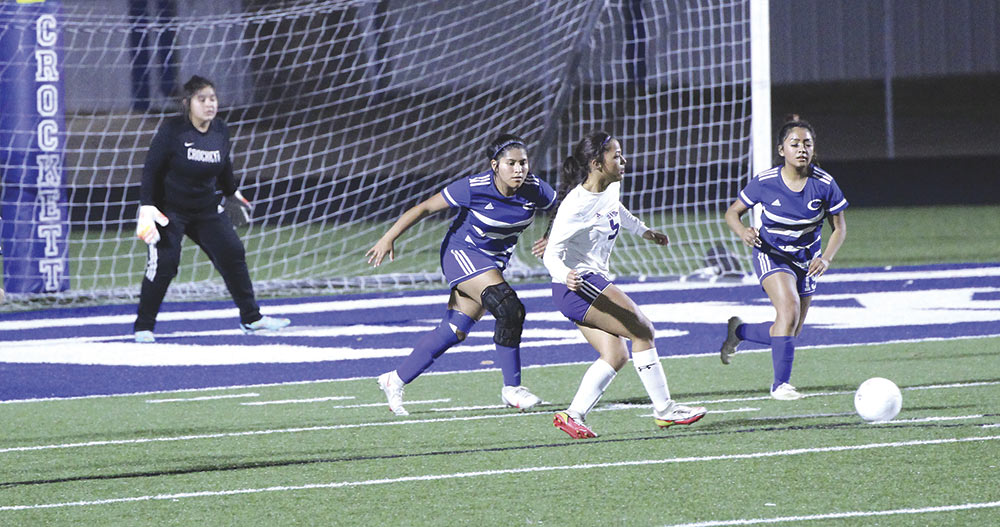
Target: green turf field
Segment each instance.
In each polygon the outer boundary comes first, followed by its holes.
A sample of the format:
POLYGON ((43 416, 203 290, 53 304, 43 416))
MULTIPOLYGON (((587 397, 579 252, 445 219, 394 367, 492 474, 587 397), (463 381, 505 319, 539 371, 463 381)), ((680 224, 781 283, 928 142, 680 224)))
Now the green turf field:
POLYGON ((625 368, 587 421, 601 437, 575 441, 551 426, 552 413, 568 404, 586 364, 526 369, 525 380, 551 404, 529 414, 497 408, 496 371, 423 376, 407 388, 409 418, 396 418, 386 411, 383 395, 372 379, 100 398, 0 404, 0 419, 6 426, 0 445, 0 525, 499 525, 666 525, 763 519, 803 517, 796 525, 995 525, 1000 505, 1000 360, 1000 338, 800 350, 796 362, 796 385, 810 396, 796 403, 770 400, 764 387, 772 372, 768 353, 737 353, 731 366, 722 366, 715 355, 664 360, 674 398, 706 405, 711 412, 699 423, 662 430, 655 428, 645 394, 632 368, 625 368), (903 411, 893 423, 864 424, 853 413, 852 392, 861 381, 876 374, 894 379, 903 389, 903 411), (819 522, 817 517, 858 514, 819 522), (927 507, 955 507, 933 513, 927 507))

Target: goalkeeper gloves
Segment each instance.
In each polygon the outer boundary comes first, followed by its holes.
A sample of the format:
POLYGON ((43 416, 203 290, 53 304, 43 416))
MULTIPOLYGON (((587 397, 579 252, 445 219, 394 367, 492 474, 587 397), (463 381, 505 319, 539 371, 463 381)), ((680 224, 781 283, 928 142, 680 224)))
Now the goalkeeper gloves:
POLYGON ((251 219, 252 207, 251 203, 243 196, 238 189, 233 195, 233 199, 234 198, 245 220, 245 222, 249 223, 251 219))
POLYGON ((136 230, 136 236, 146 243, 150 245, 156 244, 161 238, 156 225, 165 226, 169 223, 169 219, 156 207, 151 205, 140 206, 139 211, 136 230))

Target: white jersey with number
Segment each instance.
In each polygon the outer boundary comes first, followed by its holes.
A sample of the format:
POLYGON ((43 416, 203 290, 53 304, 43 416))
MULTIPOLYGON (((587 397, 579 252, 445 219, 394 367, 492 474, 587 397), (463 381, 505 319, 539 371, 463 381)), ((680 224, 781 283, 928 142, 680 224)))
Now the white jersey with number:
POLYGON ((640 236, 648 230, 647 226, 633 215, 620 201, 620 183, 614 182, 601 193, 588 192, 580 184, 570 191, 558 208, 549 237, 543 260, 544 264, 552 277, 552 282, 565 283, 569 271, 574 270, 581 274, 589 272, 598 273, 609 279, 609 258, 621 228, 640 236))

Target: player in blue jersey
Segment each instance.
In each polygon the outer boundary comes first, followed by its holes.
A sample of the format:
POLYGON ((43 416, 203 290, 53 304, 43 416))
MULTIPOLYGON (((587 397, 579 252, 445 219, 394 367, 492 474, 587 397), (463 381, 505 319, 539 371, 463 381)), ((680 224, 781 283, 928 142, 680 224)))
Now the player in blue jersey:
POLYGON ((781 127, 778 134, 778 156, 783 159, 780 164, 755 176, 746 186, 725 214, 726 221, 732 231, 747 245, 753 248, 752 263, 762 286, 777 312, 774 323, 744 324, 738 316, 728 320, 727 336, 721 348, 721 361, 727 365, 741 340, 771 345, 774 376, 770 394, 777 400, 794 400, 803 397, 790 383, 796 337, 800 334, 816 285, 816 279, 827 270, 846 237, 846 223, 844 212, 849 204, 834 179, 815 163, 815 131, 809 123, 795 116, 781 127), (741 220, 743 214, 759 203, 762 208, 760 229, 744 225, 741 220), (821 231, 824 220, 828 221, 833 229, 824 250, 821 243, 821 231))
POLYGON ((521 232, 531 224, 535 211, 550 208, 556 197, 551 186, 530 173, 526 142, 515 135, 502 134, 486 147, 490 170, 457 180, 423 202, 406 211, 366 254, 369 264, 379 266, 386 256, 394 258, 393 243, 399 236, 423 217, 450 207, 458 211, 441 245, 441 267, 451 289, 447 310, 439 326, 421 337, 411 353, 397 368, 378 377, 378 385, 386 394, 390 408, 397 416, 409 415, 402 405, 403 387, 415 379, 449 348, 465 339, 472 327, 487 310, 496 318, 494 340, 504 381, 501 398, 506 405, 526 410, 541 401, 521 384, 520 343, 525 311, 515 292, 504 279, 503 274, 521 232))

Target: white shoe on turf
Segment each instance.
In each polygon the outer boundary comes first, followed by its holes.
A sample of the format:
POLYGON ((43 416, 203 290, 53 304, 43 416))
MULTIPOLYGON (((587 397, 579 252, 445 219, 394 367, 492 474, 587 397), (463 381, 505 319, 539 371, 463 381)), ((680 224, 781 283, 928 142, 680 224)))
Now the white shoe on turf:
POLYGON ((707 412, 706 408, 702 407, 691 407, 682 405, 672 402, 664 412, 656 412, 654 409, 654 422, 661 428, 665 428, 676 424, 685 425, 691 424, 701 419, 707 412))
POLYGON ((382 389, 386 396, 390 410, 397 416, 409 416, 408 412, 403 406, 404 383, 401 380, 395 370, 384 373, 377 378, 378 386, 382 389))
POLYGON ((155 343, 155 338, 153 332, 148 330, 144 330, 140 331, 135 331, 134 338, 136 343, 155 343))
POLYGON ((720 357, 723 364, 728 365, 731 361, 731 355, 737 352, 737 348, 741 341, 736 335, 736 330, 743 322, 739 317, 733 316, 728 319, 727 326, 727 336, 720 349, 720 357))
POLYGON ((240 323, 241 328, 244 334, 251 334, 260 331, 275 331, 290 325, 290 320, 286 318, 263 316, 262 318, 254 322, 247 324, 240 323))
POLYGON ((523 411, 530 409, 542 401, 541 399, 529 391, 523 386, 504 386, 501 395, 502 400, 507 406, 517 408, 523 411))
POLYGON ((770 394, 773 399, 780 400, 797 400, 802 398, 805 396, 797 391, 795 387, 787 383, 783 383, 771 390, 770 394))

